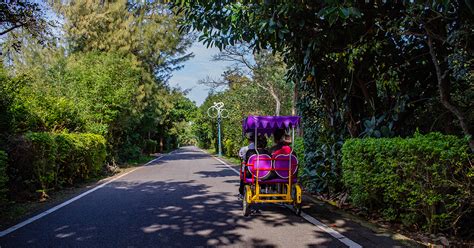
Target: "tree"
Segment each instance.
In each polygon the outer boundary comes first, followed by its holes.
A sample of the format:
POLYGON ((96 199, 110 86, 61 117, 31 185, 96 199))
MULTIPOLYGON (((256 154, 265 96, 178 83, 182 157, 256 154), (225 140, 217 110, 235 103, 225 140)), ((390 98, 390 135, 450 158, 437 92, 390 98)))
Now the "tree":
POLYGON ((190 45, 191 39, 186 35, 182 35, 178 32, 177 17, 169 10, 168 6, 154 1, 140 1, 136 0, 130 1, 125 0, 111 1, 80 0, 55 3, 55 8, 65 17, 65 32, 71 51, 86 51, 118 52, 125 55, 133 54, 147 71, 161 80, 167 80, 170 71, 180 68, 179 64, 192 56, 184 51, 190 45))
MULTIPOLYGON (((225 86, 224 90, 216 91, 211 91, 205 101, 199 108, 194 121, 193 130, 200 147, 206 148, 215 147, 217 150, 217 126, 216 119, 210 118, 207 113, 208 108, 212 106, 214 102, 224 102, 225 106, 229 113, 228 117, 222 120, 222 137, 224 152, 227 156, 237 156, 239 149, 243 142, 241 129, 242 119, 250 115, 273 115, 275 110, 274 99, 267 89, 256 86, 256 80, 262 80, 259 78, 250 78, 241 71, 241 68, 231 68, 224 72, 220 80, 215 80, 210 82, 210 86, 225 86)), ((260 75, 268 80, 272 80, 272 86, 277 94, 282 97, 281 114, 288 115, 291 113, 291 89, 288 91, 288 87, 283 78, 283 73, 278 77, 271 77, 273 70, 278 71, 278 67, 272 67, 273 63, 262 63, 261 61, 257 63, 262 66, 257 70, 255 75, 260 75), (266 74, 266 70, 271 73, 266 74)))
MULTIPOLYGON (((405 32, 414 24, 408 20, 417 15, 416 9, 423 9, 429 12, 433 9, 448 10, 459 18, 454 23, 473 23, 471 3, 463 0, 444 2, 434 1, 422 2, 402 1, 382 3, 362 1, 306 1, 292 2, 226 1, 208 2, 183 0, 174 2, 185 16, 183 30, 196 30, 202 32, 200 39, 206 44, 224 48, 239 42, 247 42, 257 51, 270 48, 274 51, 281 52, 285 62, 288 66, 288 79, 295 83, 298 97, 298 113, 303 116, 306 162, 310 167, 304 173, 313 190, 335 192, 342 190, 339 181, 341 169, 339 150, 346 137, 389 137, 394 135, 409 136, 418 128, 424 132, 441 130, 447 133, 467 134, 453 115, 443 109, 437 84, 436 70, 426 40, 405 32)), ((468 99, 472 94, 467 80, 463 79, 455 83, 456 99, 468 99)), ((466 30, 460 33, 473 33, 458 25, 447 26, 451 30, 466 30)), ((446 28, 442 22, 436 22, 436 28, 446 28)), ((464 101, 463 108, 467 110, 473 106, 464 101)), ((470 61, 473 53, 467 53, 465 61, 470 61)), ((469 116, 468 127, 473 120, 469 116)), ((436 43, 439 49, 443 43, 436 43)), ((451 75, 456 70, 449 70, 451 75)))
MULTIPOLYGON (((458 120, 463 133, 467 136, 471 136, 470 143, 471 150, 474 151, 474 143, 472 123, 473 119, 469 120, 467 114, 474 106, 473 101, 464 101, 457 103, 452 100, 453 96, 451 90, 455 84, 463 84, 471 82, 471 86, 474 78, 474 51, 471 42, 474 38, 474 23, 472 20, 474 13, 473 7, 466 2, 468 9, 461 9, 459 3, 453 2, 442 6, 438 6, 427 10, 423 9, 419 5, 413 8, 414 15, 409 16, 409 20, 413 21, 414 25, 410 27, 409 34, 413 35, 426 42, 435 72, 440 100, 443 106, 451 112, 458 120)), ((471 87, 471 97, 473 92, 471 87)))
POLYGON ((286 86, 284 78, 286 71, 286 65, 280 55, 281 54, 272 54, 271 51, 263 50, 257 53, 253 54, 247 45, 241 44, 234 46, 229 46, 223 49, 218 55, 214 56, 214 60, 235 62, 235 67, 243 69, 243 72, 253 79, 252 81, 254 85, 266 91, 273 98, 275 106, 275 115, 280 115, 281 105, 282 101, 293 101, 294 99, 288 97, 287 91, 291 91, 292 85, 286 86))
MULTIPOLYGON (((38 40, 41 41, 47 36, 49 29, 50 22, 47 21, 43 11, 39 4, 35 2, 27 0, 8 0, 0 2, 0 37, 1 37, 15 30, 22 29, 38 40)), ((10 44, 15 50, 19 50, 21 43, 17 41, 10 44)), ((14 38, 17 35, 13 34, 14 38)))

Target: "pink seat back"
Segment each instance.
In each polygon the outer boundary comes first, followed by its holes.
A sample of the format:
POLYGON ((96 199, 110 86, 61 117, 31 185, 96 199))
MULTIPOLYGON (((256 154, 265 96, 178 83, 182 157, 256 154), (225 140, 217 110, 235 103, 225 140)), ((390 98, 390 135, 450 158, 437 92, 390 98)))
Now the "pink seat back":
POLYGON ((263 154, 258 155, 254 154, 249 159, 247 164, 250 172, 254 177, 257 177, 257 169, 259 170, 258 175, 259 179, 266 179, 271 175, 272 163, 271 158, 269 155, 263 154))
POLYGON ((298 161, 296 157, 297 156, 291 155, 281 154, 274 157, 274 163, 275 173, 281 178, 287 179, 289 177, 290 165, 290 155, 291 157, 291 165, 292 177, 295 177, 296 175, 297 170, 298 166, 298 161))

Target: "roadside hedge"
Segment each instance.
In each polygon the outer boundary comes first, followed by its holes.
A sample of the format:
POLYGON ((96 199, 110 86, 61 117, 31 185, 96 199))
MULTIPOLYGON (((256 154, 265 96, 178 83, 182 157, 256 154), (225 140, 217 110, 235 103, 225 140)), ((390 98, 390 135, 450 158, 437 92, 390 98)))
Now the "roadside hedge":
POLYGON ((106 155, 106 141, 102 136, 95 134, 84 133, 82 134, 57 134, 55 140, 57 147, 56 165, 58 166, 59 170, 58 178, 61 185, 65 183, 71 185, 77 182, 83 181, 91 177, 98 175, 105 163, 106 155))
POLYGON ((469 150, 466 140, 454 136, 431 133, 426 135, 416 134, 410 138, 382 138, 350 139, 345 142, 342 149, 343 155, 343 181, 349 192, 350 199, 354 205, 371 213, 378 214, 388 221, 399 221, 405 226, 420 229, 434 233, 441 231, 449 231, 457 234, 461 229, 472 230, 472 226, 466 228, 466 223, 474 223, 468 218, 472 218, 473 188, 474 167, 472 165, 472 155, 469 150))
POLYGON ((7 190, 7 186, 8 178, 6 170, 7 164, 7 155, 5 151, 0 150, 0 207, 7 203, 7 197, 6 199, 7 190))
POLYGON ((36 132, 29 132, 22 136, 15 138, 13 142, 14 146, 10 154, 10 164, 15 165, 14 167, 9 169, 9 175, 11 179, 11 185, 20 186, 17 190, 33 192, 38 191, 45 192, 51 189, 80 182, 97 175, 101 170, 106 158, 106 140, 101 136, 96 134, 82 133, 58 133, 36 132))

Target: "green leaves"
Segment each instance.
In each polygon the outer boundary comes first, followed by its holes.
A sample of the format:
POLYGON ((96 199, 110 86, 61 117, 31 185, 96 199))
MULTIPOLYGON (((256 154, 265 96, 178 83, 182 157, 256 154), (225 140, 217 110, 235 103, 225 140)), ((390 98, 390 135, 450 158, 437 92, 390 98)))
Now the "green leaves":
MULTIPOLYGON (((222 124, 224 151, 228 156, 237 156, 238 152, 244 141, 242 137, 241 122, 243 118, 249 115, 274 115, 276 111, 276 102, 269 90, 271 88, 279 99, 281 106, 280 115, 288 115, 291 113, 293 86, 285 81, 285 65, 278 53, 274 55, 269 51, 264 51, 254 55, 255 64, 252 71, 253 77, 251 78, 244 74, 238 69, 230 69, 222 74, 223 79, 219 86, 226 85, 225 89, 217 93, 210 93, 205 101, 198 111, 197 117, 193 126, 199 147, 208 148, 216 144, 217 137, 216 120, 208 117, 207 110, 215 102, 223 102, 226 108, 229 112, 229 118, 223 119, 222 124)), ((244 57, 252 55, 244 54, 244 57)), ((239 53, 235 49, 234 53, 239 53)))
POLYGON ((433 233, 450 228, 456 230, 459 226, 458 219, 464 218, 465 211, 473 200, 472 189, 472 178, 468 175, 469 162, 472 158, 466 141, 453 136, 436 133, 431 133, 426 135, 416 134, 412 138, 351 139, 346 141, 342 149, 343 157, 343 182, 350 191, 349 195, 353 204, 372 213, 382 214, 386 220, 399 221, 411 229, 415 225, 433 233))
POLYGON ((11 147, 12 155, 10 160, 16 168, 14 172, 16 187, 38 190, 42 192, 46 192, 56 188, 79 182, 83 182, 87 179, 98 175, 102 170, 106 160, 106 140, 100 135, 84 133, 80 134, 74 133, 65 133, 29 132, 20 138, 16 137, 16 141, 13 147, 11 147))
POLYGON ((56 8, 65 16, 65 33, 72 52, 87 52, 96 51, 118 53, 124 56, 133 54, 147 71, 160 79, 167 79, 170 71, 177 69, 180 63, 190 58, 191 54, 186 54, 185 49, 189 47, 191 42, 190 37, 178 30, 178 14, 173 14, 167 5, 156 2, 132 0, 128 1, 114 1, 101 4, 83 0, 56 4, 56 8))
POLYGON ((348 7, 339 5, 335 6, 329 5, 329 6, 322 8, 317 14, 318 17, 324 20, 327 20, 330 26, 334 25, 339 19, 343 21, 346 21, 352 18, 360 18, 362 15, 360 11, 356 8, 352 7, 348 7))

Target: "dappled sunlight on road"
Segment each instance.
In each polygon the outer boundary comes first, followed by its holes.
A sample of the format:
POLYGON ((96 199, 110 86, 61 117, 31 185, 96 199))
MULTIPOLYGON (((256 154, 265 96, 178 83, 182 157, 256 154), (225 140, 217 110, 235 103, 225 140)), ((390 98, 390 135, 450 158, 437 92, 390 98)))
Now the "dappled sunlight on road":
POLYGON ((101 247, 135 247, 137 243, 142 247, 179 247, 200 246, 275 247, 279 246, 306 247, 338 247, 342 244, 295 214, 283 205, 271 204, 257 204, 249 218, 242 215, 241 202, 237 197, 238 175, 205 154, 189 149, 183 149, 177 154, 171 154, 105 186, 95 193, 87 195, 79 201, 73 203, 65 209, 51 214, 52 222, 38 222, 41 226, 41 231, 31 226, 24 227, 28 231, 37 233, 36 237, 27 240, 17 239, 17 244, 36 246, 43 246, 44 242, 49 242, 63 246, 101 247), (47 238, 42 237, 41 233, 49 234, 47 238))

